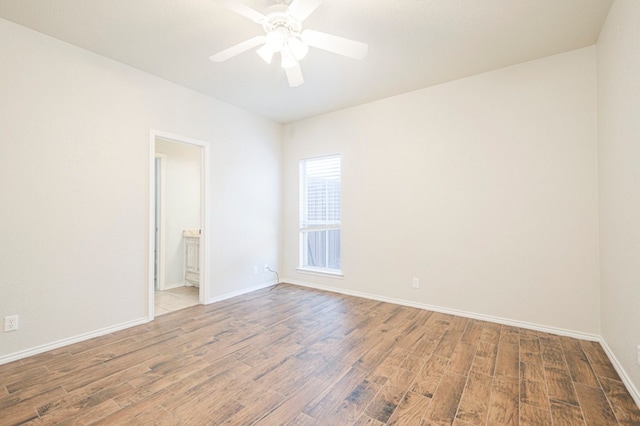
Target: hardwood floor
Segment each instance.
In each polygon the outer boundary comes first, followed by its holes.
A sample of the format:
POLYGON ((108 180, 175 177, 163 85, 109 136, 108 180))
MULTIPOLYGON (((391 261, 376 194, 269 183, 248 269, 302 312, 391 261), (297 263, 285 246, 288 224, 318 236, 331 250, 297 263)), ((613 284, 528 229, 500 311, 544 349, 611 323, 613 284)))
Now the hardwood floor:
POLYGON ((327 425, 349 424, 362 425, 593 425, 640 424, 640 412, 598 343, 585 341, 380 302, 307 289, 285 284, 207 306, 196 306, 162 316, 146 324, 0 366, 0 424, 61 424, 146 425, 150 424, 327 425))

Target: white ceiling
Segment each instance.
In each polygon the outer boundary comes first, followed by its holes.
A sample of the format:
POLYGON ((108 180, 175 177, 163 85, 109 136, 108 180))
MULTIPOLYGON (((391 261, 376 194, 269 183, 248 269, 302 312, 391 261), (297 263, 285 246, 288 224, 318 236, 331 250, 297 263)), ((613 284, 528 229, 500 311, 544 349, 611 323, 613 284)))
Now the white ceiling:
MULTIPOLYGON (((264 33, 260 26, 210 0, 0 0, 0 17, 33 29, 282 123, 291 121, 434 85, 483 72, 595 44, 612 0, 325 0, 304 23, 305 27, 369 43, 369 53, 363 61, 357 61, 313 48, 301 64, 306 83, 296 88, 290 88, 277 60, 269 66, 250 50, 221 64, 208 60, 212 54, 253 36, 264 33)), ((262 13, 273 0, 239 0, 262 13)))

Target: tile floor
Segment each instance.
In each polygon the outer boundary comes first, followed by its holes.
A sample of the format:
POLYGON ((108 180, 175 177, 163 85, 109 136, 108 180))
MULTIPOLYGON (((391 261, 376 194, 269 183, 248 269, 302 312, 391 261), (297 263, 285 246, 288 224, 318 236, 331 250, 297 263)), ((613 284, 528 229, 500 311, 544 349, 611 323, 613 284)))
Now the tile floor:
POLYGON ((192 286, 184 286, 162 291, 155 290, 155 316, 157 316, 199 304, 199 288, 192 286))

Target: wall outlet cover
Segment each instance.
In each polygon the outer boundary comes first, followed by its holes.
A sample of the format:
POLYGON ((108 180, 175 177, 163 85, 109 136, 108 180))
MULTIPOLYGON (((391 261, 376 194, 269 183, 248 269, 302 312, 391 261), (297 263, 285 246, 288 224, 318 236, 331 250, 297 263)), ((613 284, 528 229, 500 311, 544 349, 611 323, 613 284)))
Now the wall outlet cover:
POLYGON ((14 315, 10 316, 6 316, 4 319, 4 331, 7 332, 14 331, 18 329, 18 315, 14 315))

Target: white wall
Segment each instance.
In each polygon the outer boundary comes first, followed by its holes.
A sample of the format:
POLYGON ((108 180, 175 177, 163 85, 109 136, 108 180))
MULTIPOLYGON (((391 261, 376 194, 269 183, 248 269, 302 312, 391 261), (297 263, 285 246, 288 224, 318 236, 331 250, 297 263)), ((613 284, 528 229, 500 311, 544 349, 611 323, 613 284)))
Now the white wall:
POLYGON ((165 289, 184 285, 184 248, 183 229, 200 229, 201 219, 201 147, 157 139, 155 152, 166 155, 164 168, 165 192, 165 240, 162 248, 165 254, 165 289))
POLYGON ((503 69, 285 125, 283 152, 284 212, 283 273, 288 280, 446 308, 590 334, 599 334, 597 155, 595 48, 591 47, 503 69), (340 152, 343 159, 343 280, 298 273, 298 160, 303 158, 340 152), (421 289, 412 289, 412 277, 420 277, 421 289))
POLYGON ((600 35, 597 46, 598 98, 600 235, 601 299, 602 335, 635 388, 636 399, 640 396, 640 367, 636 362, 636 346, 640 344, 640 24, 640 3, 636 0, 615 0, 600 35))
POLYGON ((212 298, 273 280, 272 274, 252 275, 253 264, 266 263, 277 264, 280 208, 280 125, 147 74, 0 19, 0 213, 0 316, 20 314, 20 330, 10 333, 0 333, 0 361, 32 349, 100 330, 147 318, 148 278, 150 128, 210 143, 211 179, 209 183, 212 212, 208 220, 211 268, 207 287, 212 298))

